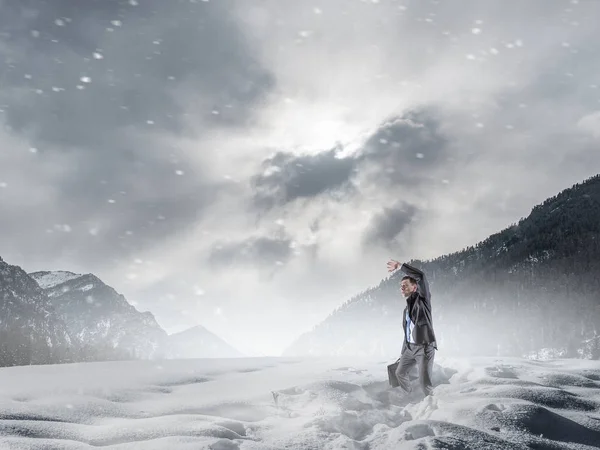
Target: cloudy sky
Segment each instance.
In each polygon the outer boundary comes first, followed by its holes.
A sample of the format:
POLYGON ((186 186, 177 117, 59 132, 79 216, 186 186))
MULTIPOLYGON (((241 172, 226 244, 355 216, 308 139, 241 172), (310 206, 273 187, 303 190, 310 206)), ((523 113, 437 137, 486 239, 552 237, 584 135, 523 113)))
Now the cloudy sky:
POLYGON ((27 270, 64 270, 96 274, 141 310, 150 310, 169 333, 200 323, 242 350, 274 356, 351 296, 385 278, 387 259, 428 259, 472 245, 527 215, 535 204, 600 171, 600 32, 597 26, 600 2, 543 0, 518 2, 366 0, 262 1, 209 0, 0 0, 0 257, 27 270))

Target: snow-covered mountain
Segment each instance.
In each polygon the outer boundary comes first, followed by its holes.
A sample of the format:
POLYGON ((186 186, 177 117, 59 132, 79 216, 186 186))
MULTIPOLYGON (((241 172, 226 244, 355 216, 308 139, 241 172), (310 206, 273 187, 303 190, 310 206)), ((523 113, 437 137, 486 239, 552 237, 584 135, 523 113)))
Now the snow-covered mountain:
POLYGON ((125 356, 137 358, 224 358, 245 356, 217 336, 200 325, 175 334, 169 335, 162 329, 150 312, 140 312, 121 295, 92 274, 77 274, 66 271, 42 271, 30 274, 44 290, 58 313, 67 325, 71 335, 79 341, 91 347, 107 347, 123 350, 125 356))
POLYGON ((170 336, 160 327, 152 313, 139 311, 114 289, 92 274, 81 274, 65 271, 40 271, 28 274, 21 267, 9 265, 0 258, 0 366, 126 359, 187 358, 222 358, 243 357, 243 354, 203 327, 197 326, 170 336))
MULTIPOLYGON (((600 174, 561 192, 533 208, 529 216, 475 245, 458 252, 427 261, 406 261, 423 270, 429 278, 432 295, 433 319, 440 350, 465 356, 477 355, 519 356, 553 349, 565 357, 600 358, 600 309, 598 301, 600 292, 600 174)), ((399 355, 403 340, 401 314, 406 302, 397 289, 402 273, 398 271, 371 288, 348 300, 310 331, 302 335, 284 352, 283 356, 318 355, 399 355)), ((384 260, 381 271, 386 273, 384 260)))
POLYGON ((47 363, 68 361, 71 359, 70 350, 71 342, 66 325, 57 315, 52 304, 44 292, 32 278, 20 267, 8 264, 0 258, 0 366, 47 363))
POLYGON ((41 271, 30 274, 47 295, 58 314, 67 326, 70 335, 86 348, 117 350, 123 357, 144 358, 161 357, 161 348, 167 336, 150 312, 140 312, 120 294, 92 274, 79 274, 63 271, 41 271))
POLYGON ((171 358, 180 358, 184 359, 191 358, 229 358, 244 357, 242 353, 202 326, 196 326, 180 332, 172 334, 168 337, 165 350, 166 357, 171 358))

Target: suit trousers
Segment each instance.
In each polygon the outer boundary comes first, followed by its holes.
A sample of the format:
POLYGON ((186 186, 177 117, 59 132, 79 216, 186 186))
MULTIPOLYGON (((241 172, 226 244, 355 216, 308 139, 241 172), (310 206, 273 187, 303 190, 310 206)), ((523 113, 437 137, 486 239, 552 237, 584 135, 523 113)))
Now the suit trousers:
POLYGON ((420 386, 425 395, 430 395, 433 389, 432 380, 432 372, 435 353, 435 349, 433 344, 407 344, 405 341, 402 350, 395 373, 399 385, 404 391, 409 392, 412 390, 410 385, 409 374, 410 370, 418 363, 418 369, 420 386))

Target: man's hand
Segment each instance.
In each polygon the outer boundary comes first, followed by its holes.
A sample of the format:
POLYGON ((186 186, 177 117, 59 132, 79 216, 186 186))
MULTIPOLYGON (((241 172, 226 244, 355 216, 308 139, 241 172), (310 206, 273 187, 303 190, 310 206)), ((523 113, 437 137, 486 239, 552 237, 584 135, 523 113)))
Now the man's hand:
POLYGON ((395 260, 391 259, 387 264, 388 272, 392 272, 398 269, 401 265, 401 263, 395 260))

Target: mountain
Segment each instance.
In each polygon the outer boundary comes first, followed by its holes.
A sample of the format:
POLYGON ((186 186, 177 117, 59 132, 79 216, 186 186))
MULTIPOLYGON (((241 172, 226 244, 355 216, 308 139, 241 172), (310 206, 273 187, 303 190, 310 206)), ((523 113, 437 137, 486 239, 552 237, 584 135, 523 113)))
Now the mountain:
POLYGON ((9 265, 0 257, 0 367, 4 366, 126 359, 193 358, 222 358, 243 357, 243 354, 200 325, 174 335, 167 335, 150 312, 140 312, 119 293, 92 274, 78 274, 66 271, 40 271, 29 274, 20 267, 9 265))
POLYGON ((229 358, 244 357, 244 355, 217 336, 201 326, 196 326, 180 332, 169 335, 166 345, 165 352, 168 358, 229 358))
MULTIPOLYGON (((576 184, 533 208, 529 216, 476 244, 460 251, 427 261, 406 261, 424 270, 429 279, 432 293, 433 319, 440 350, 463 355, 524 355, 550 348, 558 349, 558 355, 600 358, 600 174, 581 183, 576 184)), ((402 343, 402 313, 405 303, 398 290, 398 284, 403 274, 397 272, 382 280, 379 285, 368 289, 347 301, 322 322, 303 335, 285 351, 283 355, 399 355, 402 343)))
POLYGON ((92 274, 79 274, 63 271, 42 271, 29 274, 45 292, 58 315, 66 325, 71 336, 79 342, 92 353, 91 359, 102 359, 98 353, 108 352, 123 358, 140 358, 144 359, 160 357, 163 344, 168 334, 161 328, 150 312, 140 312, 120 294, 92 274))
POLYGON ((66 325, 57 315, 52 304, 37 283, 20 267, 8 264, 0 258, 0 366, 55 363, 70 361, 72 357, 71 350, 71 340, 66 325))

